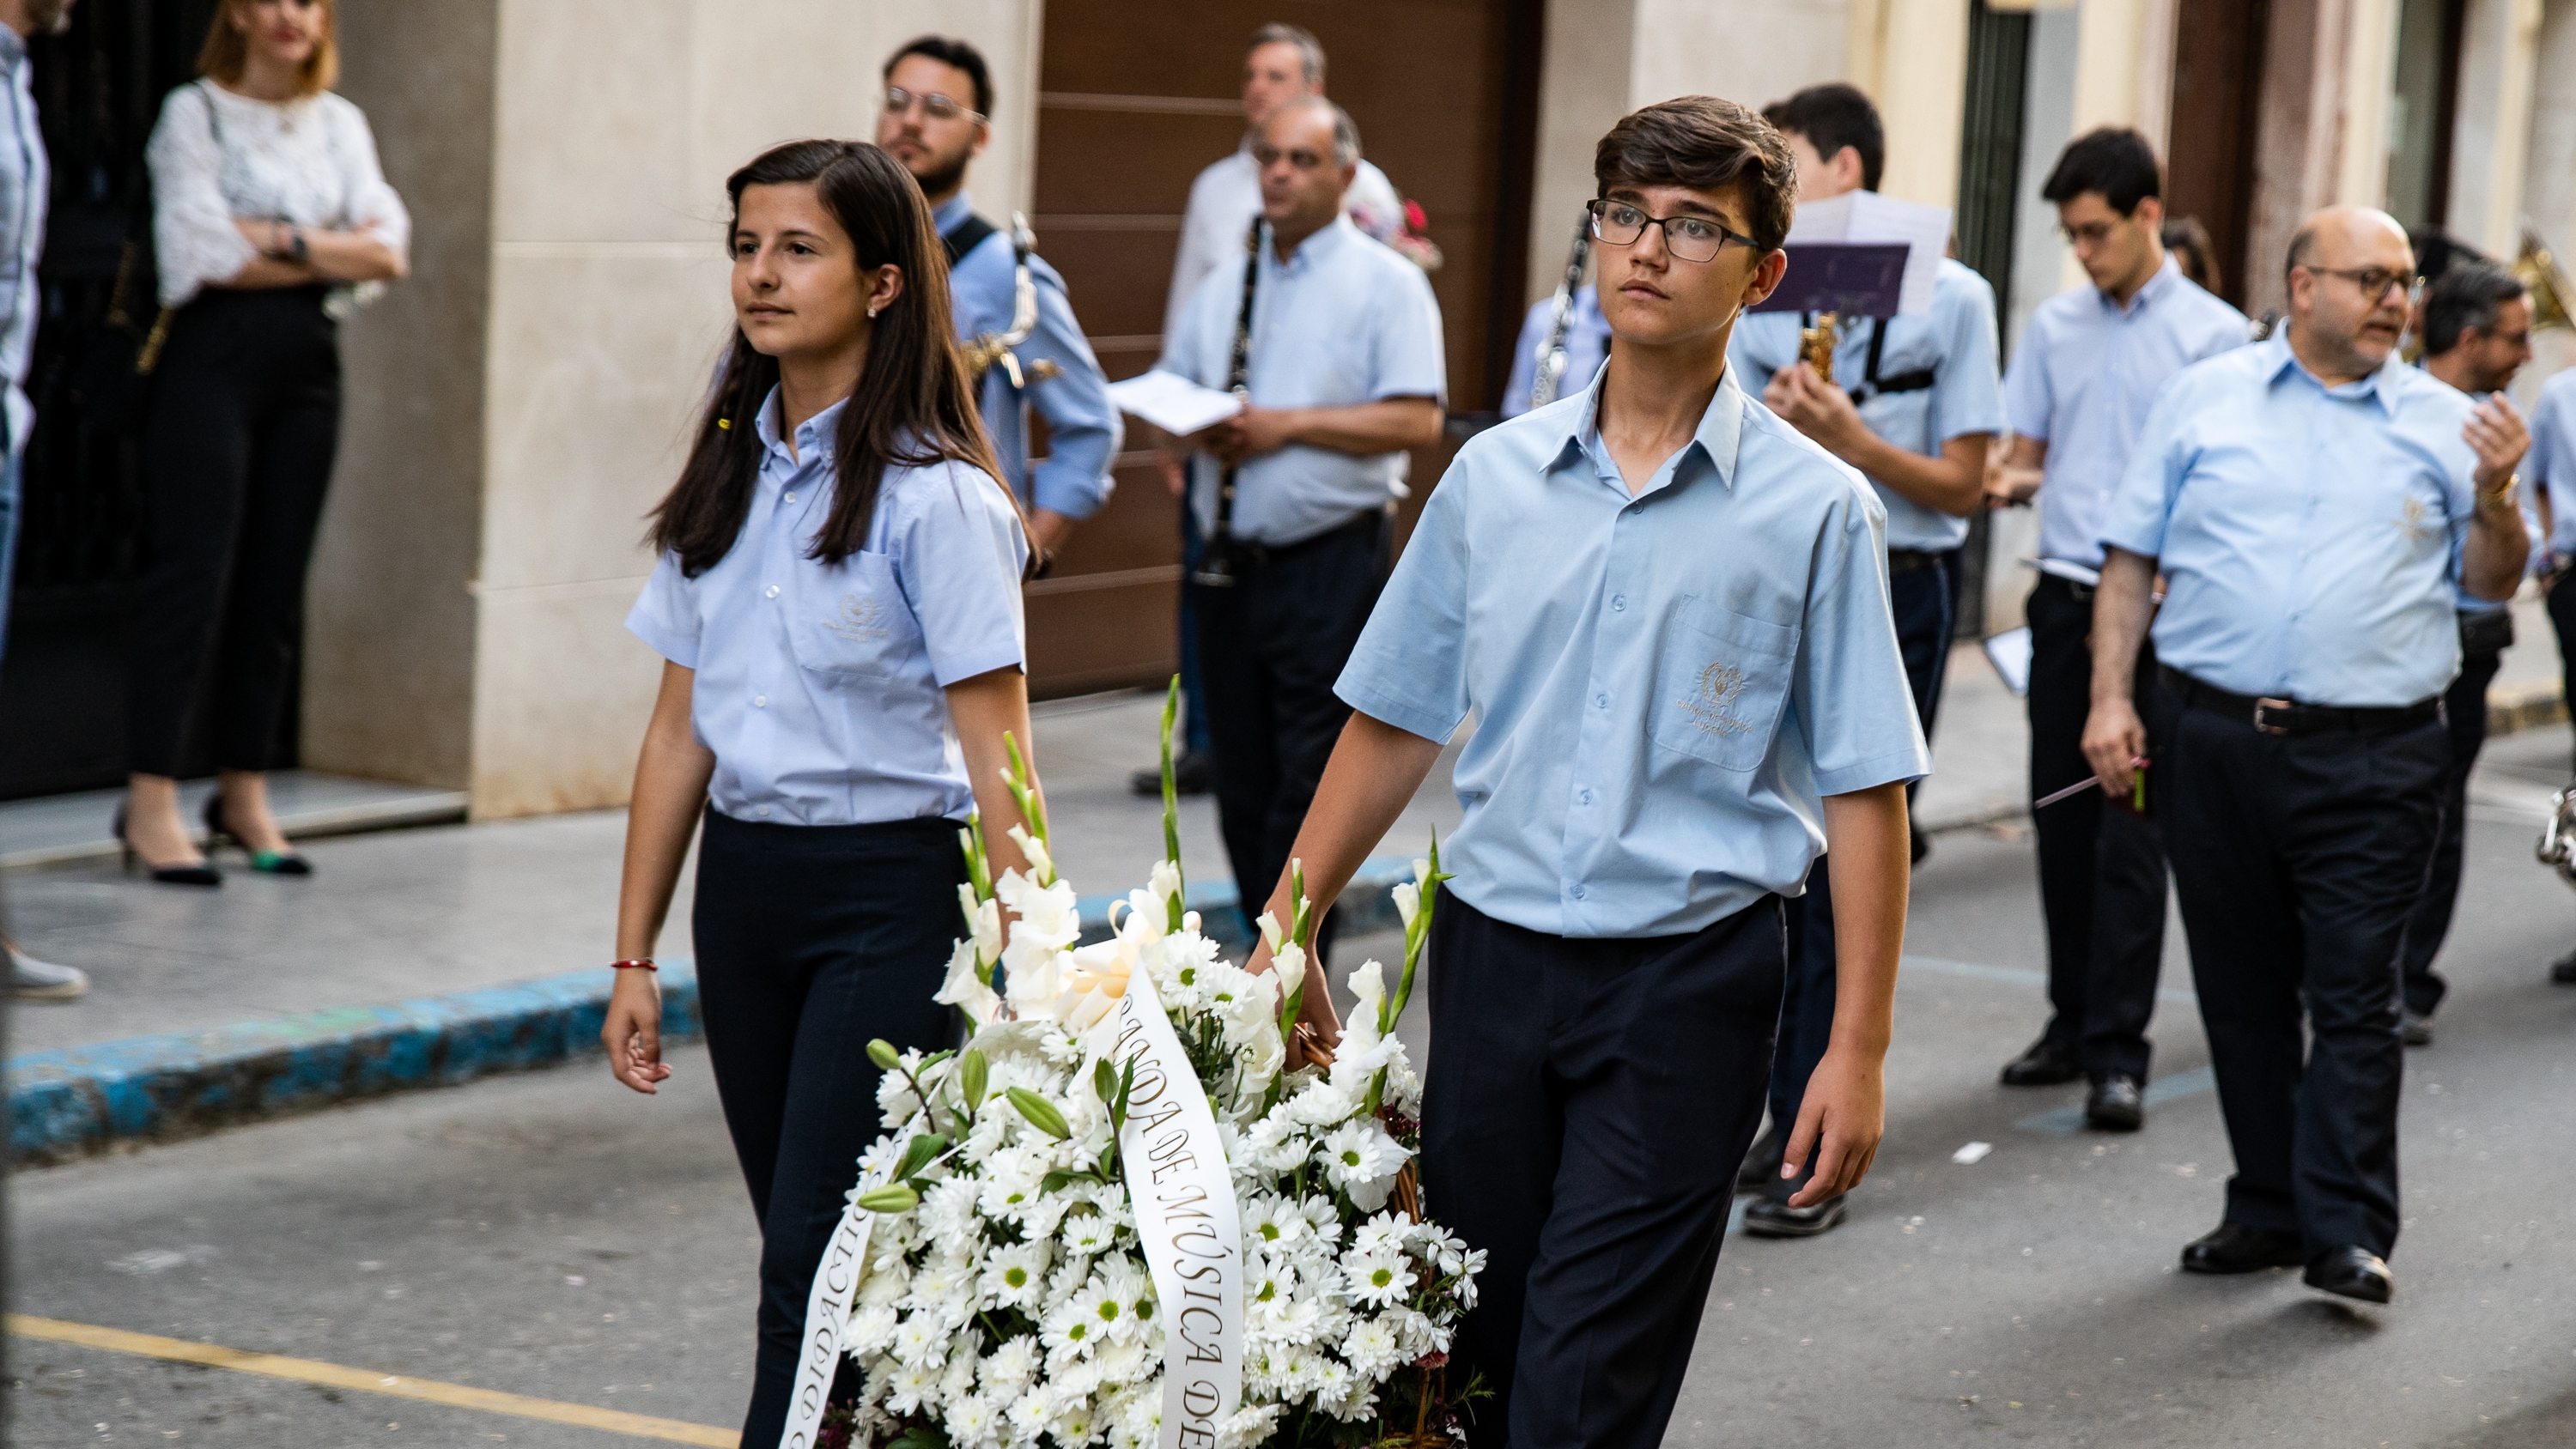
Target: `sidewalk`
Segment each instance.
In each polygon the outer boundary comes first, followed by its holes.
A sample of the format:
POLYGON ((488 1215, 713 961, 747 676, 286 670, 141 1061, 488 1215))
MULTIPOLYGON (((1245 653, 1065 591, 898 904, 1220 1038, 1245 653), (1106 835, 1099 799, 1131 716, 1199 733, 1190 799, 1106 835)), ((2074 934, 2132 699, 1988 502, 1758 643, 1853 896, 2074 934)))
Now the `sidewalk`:
MULTIPOLYGON (((173 889, 121 876, 113 859, 84 859, 5 873, 10 923, 31 954, 84 968, 94 980, 87 999, 66 1005, 20 1003, 12 1013, 12 1154, 53 1158, 245 1118, 582 1055, 595 1039, 608 973, 624 822, 622 811, 321 838, 303 844, 319 873, 304 881, 230 871, 220 891, 173 889)), ((1117 694, 1039 705, 1036 758, 1047 784, 1059 866, 1085 896, 1089 914, 1137 885, 1162 853, 1159 801, 1131 793, 1127 775, 1151 761, 1160 695, 1117 694)), ((2027 731, 2021 707, 1973 645, 1954 654, 1935 742, 1936 773, 1920 790, 1918 813, 1937 832, 2012 819, 2025 802, 2027 731)), ((1349 942, 1358 952, 1389 955, 1394 921, 1384 892, 1437 828, 1444 840, 1461 816, 1448 784, 1457 741, 1384 844, 1385 855, 1350 896, 1349 942)), ((1182 856, 1194 903, 1222 924, 1231 887, 1211 802, 1182 801, 1182 856)), ((2555 705, 2555 658, 2545 620, 2523 620, 2523 643, 2497 683, 2498 716, 2511 702, 2544 683, 2555 705)), ((684 888, 660 947, 676 1025, 693 1021, 687 894, 684 888)), ((2527 723, 2545 710, 2512 702, 2527 723)), ((0 815, 0 857, 13 843, 0 815)))

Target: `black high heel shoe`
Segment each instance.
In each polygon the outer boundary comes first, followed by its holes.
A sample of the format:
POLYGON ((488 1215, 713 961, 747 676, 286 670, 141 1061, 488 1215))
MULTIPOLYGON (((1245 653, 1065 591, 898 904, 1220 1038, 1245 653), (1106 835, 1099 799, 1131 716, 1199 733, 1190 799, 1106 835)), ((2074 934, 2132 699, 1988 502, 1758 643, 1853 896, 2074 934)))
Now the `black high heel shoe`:
MULTIPOLYGON (((154 866, 144 861, 152 880, 159 883, 213 888, 222 884, 221 874, 208 863, 173 866, 154 866)), ((130 874, 135 868, 139 858, 127 835, 127 807, 121 801, 116 808, 112 820, 112 831, 120 847, 123 868, 130 874)))
POLYGON ((207 797, 203 820, 207 828, 209 854, 226 839, 243 850, 254 872, 285 876, 310 876, 313 872, 310 862, 298 853, 291 851, 254 851, 243 839, 224 824, 222 816, 222 797, 219 791, 207 797))

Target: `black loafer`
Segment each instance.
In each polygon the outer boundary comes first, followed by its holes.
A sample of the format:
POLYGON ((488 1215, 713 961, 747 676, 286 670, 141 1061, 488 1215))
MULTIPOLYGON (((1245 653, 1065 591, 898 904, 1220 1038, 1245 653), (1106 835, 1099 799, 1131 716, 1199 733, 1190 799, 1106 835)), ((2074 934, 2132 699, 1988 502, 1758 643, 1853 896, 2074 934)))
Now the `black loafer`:
POLYGON ((2359 1246, 2345 1246, 2327 1251, 2308 1265, 2302 1279, 2306 1285, 2332 1294, 2375 1304, 2390 1303, 2393 1293, 2393 1276, 2383 1259, 2359 1246))
MULTIPOLYGON (((1176 796, 1187 797, 1207 794, 1213 788, 1213 761, 1207 753, 1185 751, 1175 755, 1173 775, 1176 796)), ((1132 772, 1130 789, 1136 795, 1159 798, 1161 791, 1161 774, 1159 767, 1132 772)))
POLYGON ((2564 985, 2576 985, 2576 950, 2553 963, 2550 969, 2550 979, 2553 984, 2564 985))
POLYGON ((1777 1180, 1785 1153, 1786 1129, 1775 1121, 1758 1137, 1740 1166, 1735 1186, 1738 1192, 1762 1192, 1777 1180))
POLYGON ((2000 1080, 2006 1086, 2041 1086, 2058 1085, 2078 1079, 2083 1073, 2073 1053, 2043 1037, 2002 1069, 2000 1080))
POLYGON ((2139 1130, 2143 1122, 2143 1105, 2141 1084, 2136 1078, 2120 1074, 2113 1074, 2092 1085, 2085 1107, 2085 1120, 2089 1126, 2104 1131, 2131 1132, 2139 1130))
POLYGON ((1808 1207, 1791 1206, 1792 1190, 1784 1186, 1758 1198, 1747 1207, 1743 1230, 1750 1235, 1778 1238, 1810 1237, 1825 1233, 1841 1223, 1847 1215, 1847 1195, 1838 1195, 1808 1207))
POLYGON ((2401 1025, 2401 1040, 2405 1047, 2428 1047, 2434 1039, 2428 1016, 2407 1008, 2402 1014, 2401 1025))
POLYGON ((2185 1246, 2179 1263, 2184 1271, 2211 1274, 2242 1274, 2269 1268, 2299 1267, 2306 1261, 2302 1241, 2298 1233, 2263 1230, 2225 1221, 2213 1232, 2185 1246))

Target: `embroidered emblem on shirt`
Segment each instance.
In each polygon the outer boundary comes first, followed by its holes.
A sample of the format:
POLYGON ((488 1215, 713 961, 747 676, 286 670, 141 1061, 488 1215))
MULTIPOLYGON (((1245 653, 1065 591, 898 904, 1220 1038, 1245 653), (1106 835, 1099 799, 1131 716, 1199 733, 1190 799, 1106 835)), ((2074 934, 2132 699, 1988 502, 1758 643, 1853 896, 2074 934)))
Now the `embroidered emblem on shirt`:
POLYGON ((2425 542, 2440 536, 2444 530, 2441 524, 2429 518, 2427 506, 2421 498, 2411 496, 2404 499, 2396 525, 2412 542, 2425 542))
POLYGON ((889 631, 881 621, 882 610, 874 596, 853 593, 841 596, 837 615, 825 623, 826 630, 847 641, 857 643, 888 638, 889 631))
POLYGON ((1710 663, 1699 673, 1694 693, 1678 702, 1699 729, 1714 735, 1736 735, 1748 732, 1752 726, 1730 711, 1743 694, 1745 679, 1741 670, 1725 663, 1710 663))

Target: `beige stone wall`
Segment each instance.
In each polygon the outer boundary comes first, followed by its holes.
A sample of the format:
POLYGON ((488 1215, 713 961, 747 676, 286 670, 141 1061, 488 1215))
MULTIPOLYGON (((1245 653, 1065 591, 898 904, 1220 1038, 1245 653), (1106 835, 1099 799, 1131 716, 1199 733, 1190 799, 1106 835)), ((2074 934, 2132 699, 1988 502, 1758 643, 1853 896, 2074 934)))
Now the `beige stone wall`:
POLYGON ((725 174, 767 146, 796 136, 871 136, 883 56, 911 35, 934 30, 971 39, 992 59, 998 92, 995 142, 974 171, 973 188, 991 210, 1027 204, 1040 0, 499 0, 493 95, 488 327, 482 362, 482 517, 475 573, 470 785, 478 818, 620 804, 660 665, 621 625, 651 562, 639 540, 645 513, 672 480, 694 407, 729 326, 721 242, 725 174))
POLYGON ((483 502, 483 369, 492 191, 492 96, 498 0, 449 0, 435 7, 377 0, 343 6, 343 93, 366 110, 385 171, 413 214, 412 277, 342 327, 346 398, 341 450, 309 586, 301 739, 304 764, 340 773, 454 787, 468 780, 476 614, 467 589, 477 570, 483 502))

